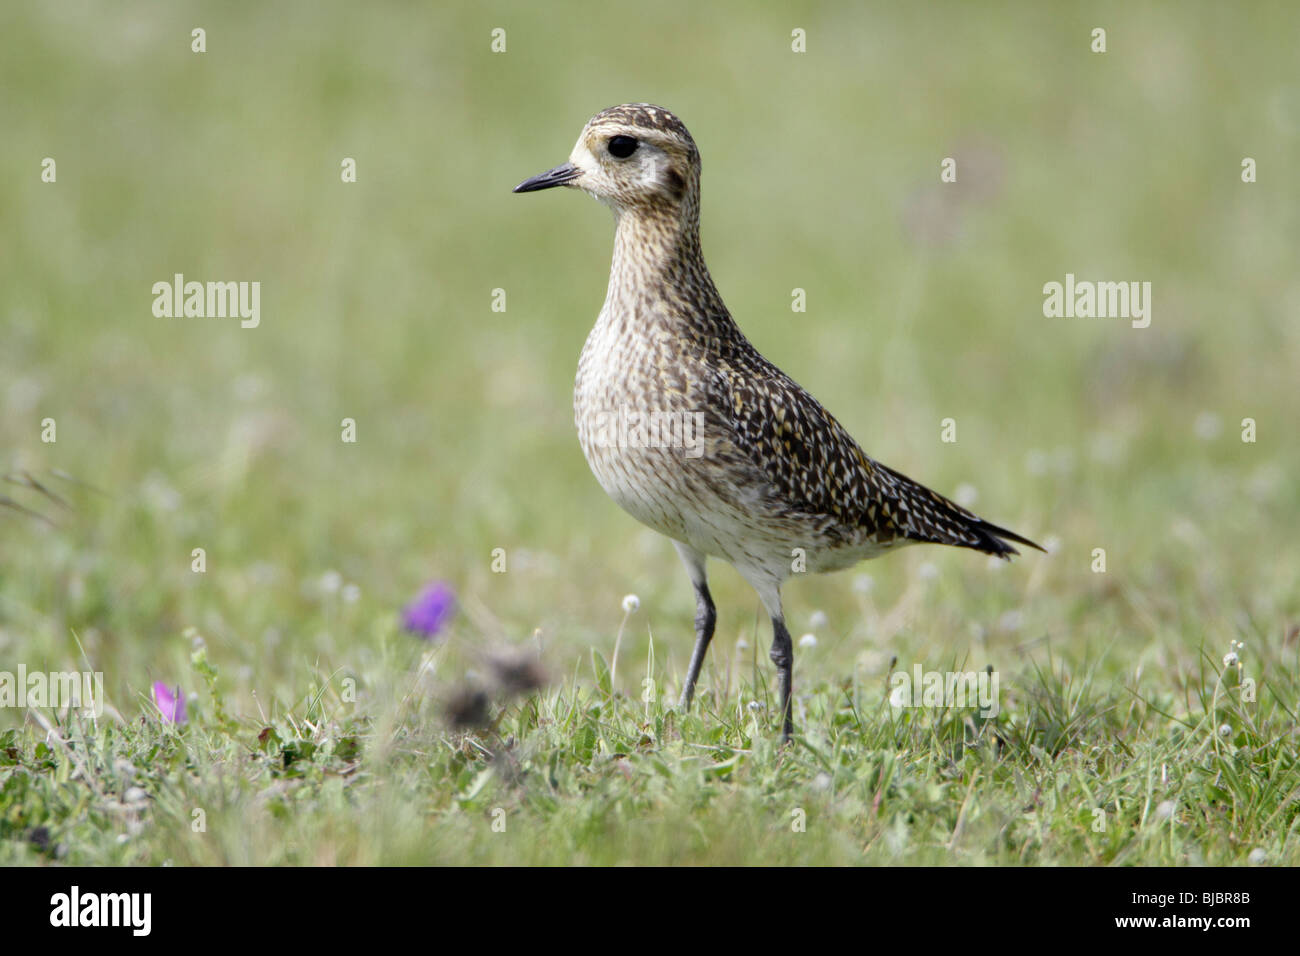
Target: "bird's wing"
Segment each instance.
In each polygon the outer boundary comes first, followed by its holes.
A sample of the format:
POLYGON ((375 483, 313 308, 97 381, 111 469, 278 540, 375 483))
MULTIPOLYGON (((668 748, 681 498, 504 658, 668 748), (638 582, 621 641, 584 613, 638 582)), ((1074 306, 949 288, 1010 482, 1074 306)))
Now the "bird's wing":
POLYGON ((817 400, 746 343, 718 363, 737 443, 765 475, 776 497, 795 511, 832 517, 845 534, 872 537, 883 544, 897 538, 967 547, 1005 557, 1018 553, 1003 538, 1036 547, 1032 542, 984 520, 942 496, 866 456, 856 441, 817 400))

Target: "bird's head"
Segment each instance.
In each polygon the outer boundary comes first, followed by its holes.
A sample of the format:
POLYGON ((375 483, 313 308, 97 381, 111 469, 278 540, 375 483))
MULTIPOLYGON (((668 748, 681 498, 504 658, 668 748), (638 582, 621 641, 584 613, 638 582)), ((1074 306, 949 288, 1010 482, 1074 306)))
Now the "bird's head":
POLYGON ((587 122, 567 162, 519 184, 513 192, 529 192, 559 186, 577 187, 612 207, 617 214, 642 210, 681 210, 694 207, 698 198, 700 166, 699 152, 687 128, 670 111, 648 104, 627 104, 606 109, 587 122))

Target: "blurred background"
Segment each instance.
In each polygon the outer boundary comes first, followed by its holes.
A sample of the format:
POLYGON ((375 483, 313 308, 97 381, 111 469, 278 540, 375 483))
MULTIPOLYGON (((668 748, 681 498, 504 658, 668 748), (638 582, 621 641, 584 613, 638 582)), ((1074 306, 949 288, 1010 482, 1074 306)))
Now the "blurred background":
MULTIPOLYGON (((813 392, 878 459, 1053 548, 999 568, 968 552, 918 548, 840 575, 792 582, 785 594, 792 633, 819 639, 797 653, 798 683, 885 672, 889 659, 1012 663, 1046 653, 1099 662, 1108 678, 1181 662, 1240 637, 1280 646, 1299 607, 1296 373, 1300 366, 1298 11, 1287 4, 895 5, 755 4, 47 3, 11 0, 0 7, 0 466, 10 507, 0 510, 0 665, 104 670, 110 700, 126 714, 143 705, 151 680, 189 681, 190 627, 202 634, 238 711, 295 697, 309 672, 382 673, 401 607, 431 578, 449 581, 461 602, 452 630, 464 642, 540 639, 557 672, 588 674, 590 646, 611 653, 626 592, 640 595, 620 653, 644 662, 650 640, 669 684, 679 679, 691 647, 692 592, 671 546, 617 509, 589 474, 572 426, 571 391, 578 353, 603 300, 612 239, 609 211, 574 192, 512 196, 515 183, 564 160, 588 116, 620 101, 657 102, 681 116, 702 149, 704 250, 723 297, 755 346, 813 392), (1152 323, 1043 317, 1043 285, 1066 277, 1152 283, 1152 323), (155 318, 152 283, 185 279, 261 282, 261 326, 243 330, 236 319, 155 318), (939 182, 944 157, 957 159, 957 183, 939 182), (357 183, 340 182, 343 158, 356 159, 357 183), (1258 182, 1242 183, 1242 158, 1256 159, 1258 182), (340 441, 342 419, 356 419, 357 443, 340 441), (1093 27, 1106 29, 1107 53, 1091 52, 1093 27), (956 419, 957 442, 940 441, 943 419, 956 419), (791 312, 792 289, 806 290, 807 312, 791 312), (1258 441, 1242 443, 1243 418, 1256 420, 1258 441), (43 419, 57 421, 57 442, 41 442, 43 419), (206 53, 191 52, 193 28, 206 30, 206 53), (44 158, 57 161, 57 182, 41 182, 44 158), (491 572, 494 548, 505 549, 507 573, 491 572)), ((766 661, 767 627, 749 587, 720 564, 712 572, 721 621, 708 683, 735 662, 766 661)), ((635 692, 643 665, 616 678, 635 692)))

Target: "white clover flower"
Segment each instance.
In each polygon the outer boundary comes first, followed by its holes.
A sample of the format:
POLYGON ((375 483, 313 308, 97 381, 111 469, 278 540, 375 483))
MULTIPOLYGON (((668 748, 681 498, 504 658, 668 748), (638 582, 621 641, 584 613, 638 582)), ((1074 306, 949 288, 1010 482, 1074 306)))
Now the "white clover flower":
POLYGON ((1172 817, 1176 809, 1176 802, 1169 799, 1158 804, 1154 812, 1154 818, 1158 821, 1162 821, 1167 820, 1172 817))
POLYGON ((1224 723, 1218 729, 1219 735, 1226 738, 1231 736, 1233 732, 1233 728, 1230 724, 1224 723))
POLYGON ((1254 848, 1247 857, 1248 862, 1253 865, 1262 865, 1266 863, 1268 859, 1268 854, 1263 848, 1254 848))
POLYGON ((625 612, 629 614, 633 613, 639 609, 640 604, 639 597, 635 594, 629 593, 622 598, 622 607, 625 612))
POLYGON ((824 611, 820 610, 815 610, 810 617, 810 626, 815 630, 825 628, 828 624, 828 618, 824 611))
POLYGON ((917 568, 918 577, 923 581, 935 580, 939 573, 937 566, 929 562, 924 562, 917 568))
POLYGON ((852 587, 855 592, 864 595, 870 594, 873 590, 874 586, 874 579, 868 574, 859 574, 853 580, 852 587))
POLYGON ((806 633, 799 638, 799 646, 803 648, 813 648, 817 646, 818 642, 814 634, 810 633, 806 633))
POLYGON ((332 594, 338 592, 342 585, 342 577, 340 573, 334 570, 328 570, 320 577, 318 586, 323 593, 332 594))
POLYGON ((745 639, 741 638, 736 641, 735 648, 738 653, 749 649, 750 645, 745 639))
POLYGON ((978 491, 972 484, 966 483, 962 483, 956 489, 953 496, 953 500, 959 505, 965 508, 973 507, 978 499, 978 491))
POLYGON ((1246 644, 1234 639, 1230 641, 1230 648, 1228 653, 1223 657, 1222 661, 1225 668, 1240 667, 1240 656, 1237 650, 1244 650, 1246 644))
POLYGON ((355 603, 360 599, 361 593, 359 586, 354 583, 349 583, 342 588, 341 592, 341 596, 344 602, 351 604, 355 603))

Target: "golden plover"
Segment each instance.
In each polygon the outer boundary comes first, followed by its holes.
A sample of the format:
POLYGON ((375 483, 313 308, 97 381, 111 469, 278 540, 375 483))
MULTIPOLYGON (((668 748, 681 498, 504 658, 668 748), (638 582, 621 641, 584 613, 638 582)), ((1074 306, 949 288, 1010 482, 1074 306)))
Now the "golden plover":
POLYGON ((1018 552, 1007 541, 1040 547, 1022 536, 992 524, 865 455, 853 438, 814 398, 755 350, 732 319, 707 270, 699 242, 700 155, 692 136, 672 112, 647 103, 608 108, 587 122, 567 162, 516 186, 521 193, 561 186, 576 187, 611 206, 617 224, 606 300, 581 353, 574 392, 575 423, 588 464, 605 491, 632 516, 672 539, 691 577, 696 596, 696 640, 681 698, 682 709, 690 705, 717 617, 705 576, 707 555, 729 561, 755 589, 772 622, 783 740, 792 734, 792 642, 782 616, 781 586, 796 568, 814 572, 840 570, 908 543, 931 542, 970 548, 1007 559, 1018 552))

